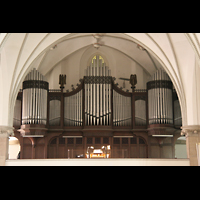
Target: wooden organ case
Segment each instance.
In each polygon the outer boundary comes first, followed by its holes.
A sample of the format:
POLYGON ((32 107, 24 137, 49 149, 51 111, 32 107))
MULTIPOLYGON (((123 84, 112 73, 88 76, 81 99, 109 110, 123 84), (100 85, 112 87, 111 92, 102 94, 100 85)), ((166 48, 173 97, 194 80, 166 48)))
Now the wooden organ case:
MULTIPOLYGON (((152 124, 159 127, 168 126, 172 129, 171 124, 173 125, 173 120, 166 121, 161 124, 152 118, 152 107, 149 113, 148 105, 153 104, 152 100, 155 90, 151 93, 146 90, 123 91, 115 82, 115 78, 111 76, 111 72, 104 62, 97 56, 85 71, 85 76, 80 81, 76 89, 72 85, 72 91, 64 91, 63 87, 59 90, 48 90, 48 84, 43 79, 41 75, 35 69, 26 77, 27 81, 34 74, 33 79, 40 79, 34 82, 36 83, 23 88, 23 92, 19 92, 17 103, 20 107, 15 106, 16 111, 21 110, 22 115, 15 115, 20 119, 14 119, 15 135, 19 140, 21 147, 20 159, 31 158, 69 158, 84 157, 90 151, 90 147, 98 149, 104 148, 111 158, 139 158, 154 157, 150 148, 149 139, 151 135, 156 134, 152 124), (152 99, 148 103, 149 94, 152 99), (28 87, 32 90, 26 91, 28 87), (28 109, 31 105, 32 110, 28 109), (109 149, 104 147, 109 146, 109 149)), ((176 109, 181 109, 178 105, 176 95, 170 95, 171 101, 175 101, 176 109)), ((180 121, 181 116, 176 116, 179 121, 176 121, 176 126, 180 126, 180 121)), ((174 114, 170 112, 170 118, 174 114)))

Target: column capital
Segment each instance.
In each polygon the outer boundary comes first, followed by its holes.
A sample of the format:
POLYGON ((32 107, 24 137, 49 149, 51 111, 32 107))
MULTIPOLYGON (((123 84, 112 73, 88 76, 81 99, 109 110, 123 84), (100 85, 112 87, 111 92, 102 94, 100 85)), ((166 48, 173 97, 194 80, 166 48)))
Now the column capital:
POLYGON ((13 133, 14 128, 10 126, 0 126, 0 137, 7 137, 14 136, 14 131, 13 133))
POLYGON ((181 130, 181 135, 185 135, 187 137, 193 136, 197 136, 200 135, 200 125, 189 125, 181 127, 182 131, 181 130))

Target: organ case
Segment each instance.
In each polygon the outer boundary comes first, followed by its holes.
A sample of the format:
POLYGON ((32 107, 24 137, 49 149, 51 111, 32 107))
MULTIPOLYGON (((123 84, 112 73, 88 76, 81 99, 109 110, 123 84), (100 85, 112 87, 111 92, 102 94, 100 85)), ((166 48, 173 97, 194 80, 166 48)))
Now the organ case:
MULTIPOLYGON (((173 101, 174 95, 172 95, 172 84, 167 74, 163 70, 158 70, 152 77, 153 80, 147 83, 147 90, 133 90, 132 92, 124 91, 115 84, 115 78, 111 76, 111 72, 104 62, 97 56, 96 58, 85 71, 85 76, 80 81, 77 88, 70 91, 64 92, 63 89, 57 91, 48 89, 48 84, 43 77, 35 68, 28 74, 23 83, 22 108, 22 120, 21 133, 27 132, 27 136, 32 131, 26 131, 27 127, 37 127, 37 131, 33 135, 38 135, 40 129, 38 127, 42 128, 43 132, 50 128, 84 127, 93 126, 109 126, 114 129, 118 127, 125 128, 147 128, 148 125, 155 124, 174 124, 179 125, 181 121, 180 107, 177 98, 173 101), (173 106, 178 111, 173 114, 173 106)), ((17 105, 15 110, 19 110, 17 105)))
POLYGON ((22 106, 22 122, 21 129, 19 130, 23 136, 40 136, 44 135, 47 129, 46 130, 47 116, 47 98, 49 86, 48 82, 44 81, 44 76, 41 74, 34 68, 25 78, 23 85, 22 106))

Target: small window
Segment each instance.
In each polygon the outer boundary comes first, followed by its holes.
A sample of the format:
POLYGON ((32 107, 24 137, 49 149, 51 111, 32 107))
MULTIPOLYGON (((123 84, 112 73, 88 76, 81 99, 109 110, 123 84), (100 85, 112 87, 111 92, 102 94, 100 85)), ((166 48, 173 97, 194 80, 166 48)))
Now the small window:
POLYGON ((87 144, 92 144, 93 142, 92 143, 92 138, 87 138, 87 144))
POLYGON ((109 138, 108 137, 104 137, 103 140, 103 144, 109 144, 109 138))
POLYGON ((76 144, 82 144, 82 138, 76 138, 76 144))
POLYGON ((114 138, 113 141, 114 144, 120 144, 120 138, 114 138))
POLYGON ((65 138, 59 138, 59 144, 65 144, 65 138))
POLYGON ((56 142, 57 138, 54 138, 51 142, 51 144, 56 144, 56 142))
POLYGON ((138 138, 135 137, 131 138, 131 144, 137 144, 137 139, 138 138))
POLYGON ((122 138, 122 144, 128 144, 128 138, 122 138))
MULTIPOLYGON (((104 58, 103 60, 102 56, 99 55, 99 60, 102 60, 102 63, 104 63, 104 58)), ((94 61, 95 60, 97 59, 97 55, 95 55, 92 60, 92 64, 94 61)))
POLYGON ((97 137, 96 139, 95 137, 95 144, 101 144, 101 138, 97 137))
POLYGON ((145 144, 145 141, 141 138, 139 138, 139 144, 145 144))
POLYGON ((68 138, 68 144, 74 144, 74 138, 68 138))

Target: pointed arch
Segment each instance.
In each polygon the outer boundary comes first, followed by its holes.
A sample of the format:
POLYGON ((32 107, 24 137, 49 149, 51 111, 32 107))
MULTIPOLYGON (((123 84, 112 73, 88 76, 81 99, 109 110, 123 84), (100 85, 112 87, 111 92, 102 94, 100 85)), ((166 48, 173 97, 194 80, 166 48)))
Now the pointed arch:
POLYGON ((99 52, 95 52, 97 53, 94 53, 90 56, 88 60, 87 65, 88 66, 94 61, 92 60, 96 58, 96 56, 99 56, 100 60, 101 58, 103 62, 101 63, 106 63, 106 66, 109 66, 109 63, 107 58, 106 57, 106 56, 99 52))

